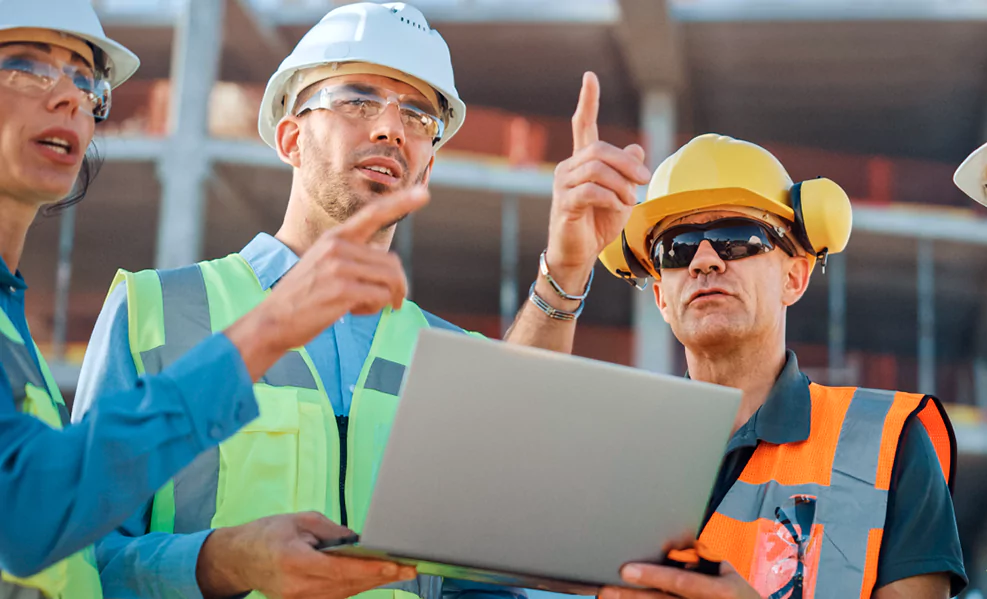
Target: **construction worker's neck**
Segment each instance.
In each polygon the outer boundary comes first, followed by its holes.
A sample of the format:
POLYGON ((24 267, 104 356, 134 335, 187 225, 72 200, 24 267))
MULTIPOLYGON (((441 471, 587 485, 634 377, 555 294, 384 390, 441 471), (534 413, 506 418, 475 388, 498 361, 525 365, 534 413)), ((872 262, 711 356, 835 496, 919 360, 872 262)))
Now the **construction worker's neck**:
MULTIPOLYGON (((299 256, 303 255, 323 234, 343 224, 341 220, 331 214, 296 181, 293 185, 283 223, 275 237, 299 256)), ((396 227, 392 226, 382 230, 370 240, 370 245, 386 249, 390 247, 396 227)))
POLYGON ((38 204, 31 202, 26 202, 13 197, 0 194, 0 257, 11 272, 16 272, 24 247, 27 233, 38 212, 38 204))
POLYGON ((775 327, 760 334, 709 347, 686 347, 686 357, 690 377, 695 380, 736 388, 743 391, 743 400, 735 421, 734 431, 738 430, 757 410, 766 400, 786 362, 784 318, 780 327, 775 327))

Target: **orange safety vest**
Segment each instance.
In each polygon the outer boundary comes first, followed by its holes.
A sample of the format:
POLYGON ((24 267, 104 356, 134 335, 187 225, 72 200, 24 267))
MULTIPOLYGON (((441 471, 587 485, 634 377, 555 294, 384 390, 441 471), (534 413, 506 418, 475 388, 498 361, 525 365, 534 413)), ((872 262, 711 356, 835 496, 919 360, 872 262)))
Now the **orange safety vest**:
POLYGON ((700 535, 699 543, 712 557, 729 562, 765 599, 870 598, 875 584, 893 466, 904 426, 916 415, 924 426, 936 450, 943 473, 951 491, 955 474, 956 444, 952 428, 940 401, 930 396, 851 388, 832 388, 810 384, 811 414, 809 439, 780 445, 760 442, 738 480, 734 483, 700 535))

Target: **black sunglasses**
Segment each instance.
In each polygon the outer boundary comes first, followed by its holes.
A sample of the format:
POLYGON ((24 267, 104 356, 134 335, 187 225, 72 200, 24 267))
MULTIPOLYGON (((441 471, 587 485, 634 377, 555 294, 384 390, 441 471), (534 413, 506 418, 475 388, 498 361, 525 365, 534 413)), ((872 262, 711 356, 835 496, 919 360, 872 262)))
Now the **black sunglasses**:
POLYGON ((671 227, 652 239, 650 247, 650 259, 655 270, 686 268, 691 264, 702 242, 708 241, 721 259, 725 261, 737 260, 770 252, 776 247, 780 247, 791 256, 795 256, 795 248, 779 231, 759 221, 738 217, 733 217, 702 224, 693 224, 671 227))

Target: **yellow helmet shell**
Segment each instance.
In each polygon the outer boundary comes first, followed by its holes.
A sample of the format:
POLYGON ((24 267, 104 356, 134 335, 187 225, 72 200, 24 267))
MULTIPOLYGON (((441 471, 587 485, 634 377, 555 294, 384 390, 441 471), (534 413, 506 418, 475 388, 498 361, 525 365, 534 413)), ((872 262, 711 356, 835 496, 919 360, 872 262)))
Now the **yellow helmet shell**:
MULTIPOLYGON (((658 223, 670 217, 709 209, 742 206, 766 211, 794 224, 796 217, 791 198, 792 180, 780 162, 770 152, 755 144, 715 134, 706 134, 693 139, 664 161, 655 172, 649 186, 646 200, 634 208, 621 238, 614 240, 599 256, 602 263, 614 275, 626 280, 639 279, 645 274, 658 279, 659 275, 651 266, 647 244, 649 233, 658 223), (636 260, 637 264, 631 266, 630 259, 636 260)), ((849 237, 851 221, 849 199, 840 187, 826 178, 803 183, 801 195, 808 235, 815 245, 806 249, 813 254, 827 248, 831 254, 843 250, 849 237)))

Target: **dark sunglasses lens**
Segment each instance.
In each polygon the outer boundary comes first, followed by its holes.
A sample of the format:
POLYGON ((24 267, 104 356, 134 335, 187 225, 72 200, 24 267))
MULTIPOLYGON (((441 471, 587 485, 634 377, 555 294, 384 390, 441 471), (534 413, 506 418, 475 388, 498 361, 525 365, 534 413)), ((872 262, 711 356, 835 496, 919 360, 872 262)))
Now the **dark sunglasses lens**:
POLYGON ((703 231, 688 231, 675 234, 674 230, 672 235, 665 234, 654 243, 652 254, 652 262, 657 270, 666 269, 685 268, 691 263, 701 243, 705 239, 703 231))
POLYGON ((770 238, 762 228, 753 224, 741 224, 706 231, 706 236, 721 259, 725 261, 740 259, 765 253, 772 250, 774 246, 770 238))
POLYGON ((771 251, 775 247, 766 230, 754 223, 737 222, 705 230, 687 229, 672 229, 666 232, 657 239, 652 248, 652 263, 657 270, 684 268, 689 266, 703 241, 709 241, 721 259, 727 261, 750 257, 771 251))

